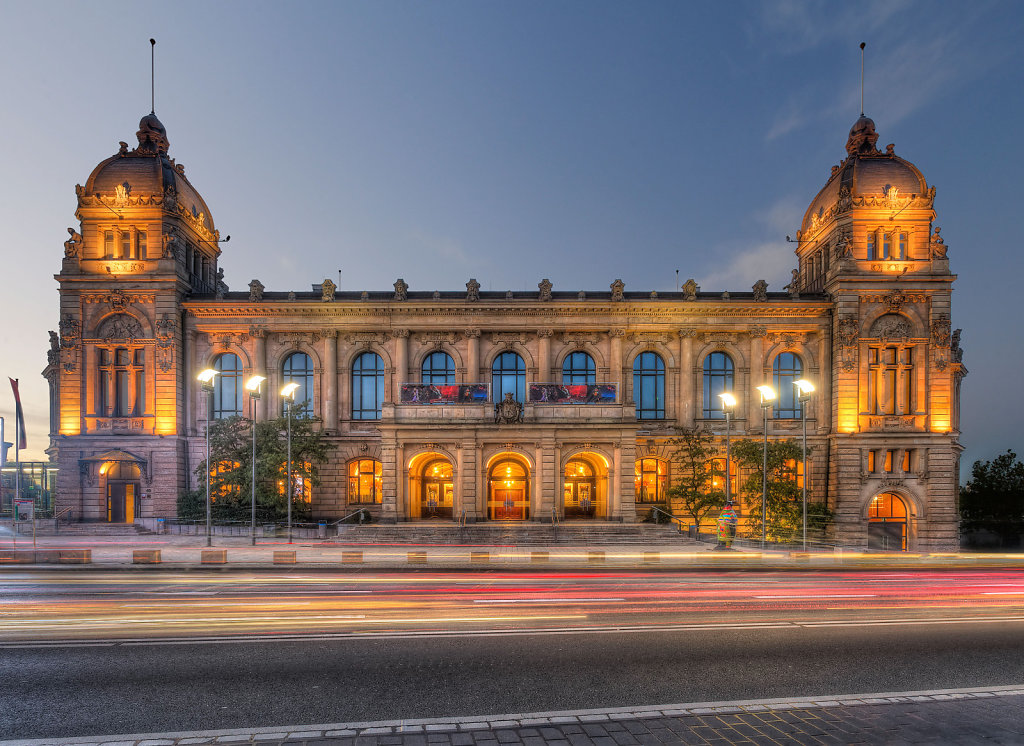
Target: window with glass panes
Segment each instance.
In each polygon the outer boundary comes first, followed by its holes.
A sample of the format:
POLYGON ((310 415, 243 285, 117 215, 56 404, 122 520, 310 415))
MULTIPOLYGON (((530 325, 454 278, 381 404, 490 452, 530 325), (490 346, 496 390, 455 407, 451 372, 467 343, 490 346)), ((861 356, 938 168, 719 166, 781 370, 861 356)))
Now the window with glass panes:
POLYGON ((596 367, 593 359, 587 352, 577 351, 567 355, 563 362, 562 369, 562 383, 569 385, 584 384, 588 385, 596 383, 596 367))
POLYGON ((213 367, 219 373, 214 379, 212 419, 220 419, 242 415, 242 387, 241 383, 242 371, 241 361, 236 354, 226 353, 219 356, 215 361, 213 367))
MULTIPOLYGON (((294 403, 293 415, 298 416, 307 416, 312 415, 314 395, 314 372, 312 360, 308 354, 300 352, 296 352, 289 355, 284 361, 282 368, 282 386, 289 383, 295 383, 299 385, 294 394, 294 403)), ((282 415, 287 411, 285 403, 282 401, 282 415)))
POLYGON ((516 402, 525 403, 525 365, 521 356, 511 351, 507 351, 498 355, 492 365, 492 394, 494 403, 498 403, 504 400, 507 393, 512 393, 516 402))
POLYGON ((797 418, 801 416, 801 402, 794 382, 802 377, 802 360, 792 352, 783 352, 776 357, 773 363, 773 382, 777 397, 774 406, 774 418, 797 418))
POLYGON ((383 362, 380 356, 372 352, 364 352, 357 357, 353 363, 352 370, 352 418, 359 420, 373 420, 380 419, 382 404, 384 397, 384 369, 383 362))
POLYGON ((113 417, 125 417, 146 414, 145 367, 145 350, 140 348, 115 347, 97 349, 98 376, 96 396, 96 408, 98 416, 113 417))
POLYGON ((348 504, 370 504, 382 502, 382 462, 372 459, 361 459, 350 462, 348 476, 349 480, 348 497, 348 504))
POLYGON ((635 460, 635 499, 637 503, 658 503, 664 501, 664 493, 668 470, 666 461, 652 457, 635 460))
POLYGON ((636 418, 642 420, 665 419, 665 367, 662 358, 654 352, 646 351, 641 353, 635 358, 633 368, 633 395, 636 407, 636 418))
POLYGON ((435 351, 428 355, 424 360, 421 366, 421 382, 425 384, 455 384, 455 367, 452 357, 443 351, 435 351))
POLYGON ((719 395, 726 392, 733 393, 734 389, 734 369, 733 362, 728 354, 721 352, 711 352, 705 359, 703 365, 703 417, 707 419, 725 419, 724 404, 719 395))

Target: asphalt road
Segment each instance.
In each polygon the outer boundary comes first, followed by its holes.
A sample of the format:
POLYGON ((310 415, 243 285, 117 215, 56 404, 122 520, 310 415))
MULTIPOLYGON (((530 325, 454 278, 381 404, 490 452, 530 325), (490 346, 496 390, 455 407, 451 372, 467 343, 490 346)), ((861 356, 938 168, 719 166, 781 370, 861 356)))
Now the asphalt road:
POLYGON ((0 738, 51 737, 523 712, 683 702, 1016 684, 1024 681, 1024 574, 1011 572, 739 573, 601 573, 581 574, 423 573, 417 574, 0 572, 0 738))

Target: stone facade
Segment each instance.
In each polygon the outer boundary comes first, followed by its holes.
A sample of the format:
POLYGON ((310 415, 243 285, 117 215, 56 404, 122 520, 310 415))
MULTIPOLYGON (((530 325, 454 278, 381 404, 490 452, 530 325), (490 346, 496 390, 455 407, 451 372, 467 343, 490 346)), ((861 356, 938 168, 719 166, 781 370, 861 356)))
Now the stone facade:
MULTIPOLYGON (((806 406, 811 457, 806 476, 811 500, 827 501, 835 513, 834 538, 847 545, 866 546, 884 517, 901 528, 906 549, 949 549, 957 545, 958 405, 963 368, 958 332, 951 331, 951 276, 945 246, 933 222, 934 191, 910 162, 875 149, 874 124, 862 117, 851 132, 846 157, 811 204, 795 241, 799 266, 785 292, 770 292, 762 280, 745 292, 706 293, 691 280, 677 293, 632 292, 618 279, 602 292, 559 291, 545 278, 536 292, 490 293, 470 278, 465 291, 420 293, 398 278, 392 292, 340 292, 328 278, 297 294, 268 290, 255 278, 244 292, 230 292, 216 266, 222 244, 209 210, 168 153, 167 133, 151 114, 140 123, 139 147, 104 160, 77 191, 80 232, 71 228, 60 273, 60 323, 46 371, 52 390, 51 458, 58 463, 60 501, 88 521, 174 515, 177 494, 195 485, 194 467, 204 459, 209 397, 197 383, 195 373, 237 355, 239 383, 255 373, 268 377, 261 400, 238 397, 237 413, 263 421, 282 412, 277 392, 293 376, 293 360, 303 360, 303 388, 335 449, 311 498, 314 517, 334 520, 365 504, 352 499, 354 464, 371 463, 369 508, 383 521, 520 519, 542 521, 574 512, 597 520, 636 521, 650 510, 638 471, 639 459, 667 460, 667 441, 685 427, 725 432, 720 403, 704 401, 709 360, 729 360, 727 387, 740 400, 730 421, 734 438, 764 437, 757 385, 772 383, 780 359, 794 361, 818 389, 806 406), (430 382, 449 386, 440 403, 423 403, 430 382), (515 390, 508 413, 499 408, 502 379, 515 390), (586 398, 558 387, 568 383, 590 384, 586 398), (426 378, 436 360, 448 364, 447 377, 426 378), (130 508, 110 506, 128 482, 130 508), (363 375, 366 360, 377 361, 370 384, 363 375), (115 464, 124 465, 115 484, 105 477, 115 464), (520 365, 503 379, 493 377, 505 365, 520 365), (884 511, 898 504, 905 518, 884 511)), ((768 438, 800 438, 802 421, 791 413, 768 420, 768 438)))

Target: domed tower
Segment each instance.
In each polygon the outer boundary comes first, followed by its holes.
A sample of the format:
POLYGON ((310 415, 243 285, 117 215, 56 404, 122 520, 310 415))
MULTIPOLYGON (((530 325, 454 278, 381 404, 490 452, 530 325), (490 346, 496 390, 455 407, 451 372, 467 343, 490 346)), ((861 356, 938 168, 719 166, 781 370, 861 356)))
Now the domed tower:
POLYGON ((76 185, 78 230, 69 227, 59 281, 60 303, 59 334, 51 334, 50 364, 45 373, 51 384, 51 458, 58 463, 61 506, 73 508, 75 519, 130 522, 139 517, 172 514, 185 467, 181 301, 192 295, 221 293, 225 290, 217 269, 219 237, 209 207, 184 175, 184 168, 168 155, 169 141, 163 124, 152 112, 140 120, 135 149, 121 141, 119 151, 96 166, 83 186, 76 185))
POLYGON ((959 467, 959 384, 966 371, 960 359, 959 334, 951 329, 951 291, 954 280, 939 227, 933 227, 935 192, 915 165, 896 155, 892 143, 880 152, 874 121, 862 115, 852 127, 846 147, 847 157, 837 166, 804 215, 797 246, 801 291, 827 293, 834 303, 832 354, 832 434, 829 489, 840 541, 863 542, 877 548, 954 548, 958 546, 956 501, 959 467))

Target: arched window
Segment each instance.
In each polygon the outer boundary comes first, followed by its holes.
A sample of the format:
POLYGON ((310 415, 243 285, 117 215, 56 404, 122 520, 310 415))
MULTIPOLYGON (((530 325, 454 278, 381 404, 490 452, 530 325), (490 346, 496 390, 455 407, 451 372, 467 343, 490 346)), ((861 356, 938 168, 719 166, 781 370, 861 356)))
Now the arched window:
POLYGON ((636 459, 635 466, 635 502, 640 503, 655 503, 664 502, 664 493, 667 476, 667 463, 661 459, 653 458, 636 459))
POLYGON ((869 352, 869 367, 868 390, 869 412, 880 415, 909 414, 913 412, 916 395, 914 369, 914 347, 901 344, 888 344, 870 347, 869 352))
MULTIPOLYGON (((309 355, 301 352, 294 352, 285 359, 282 368, 282 384, 295 383, 299 384, 299 388, 295 392, 294 397, 295 407, 292 413, 297 416, 310 416, 313 410, 314 388, 313 380, 314 373, 312 360, 309 355)), ((282 414, 286 411, 283 407, 282 414)))
POLYGON ((725 415, 722 401, 718 395, 727 392, 732 393, 734 389, 734 368, 732 359, 725 352, 712 352, 705 358, 703 366, 703 417, 707 419, 724 419, 725 415))
POLYGON ((348 504, 354 504, 382 503, 382 462, 372 459, 360 459, 350 462, 348 472, 349 485, 348 490, 348 504))
POLYGON ((383 362, 380 356, 372 352, 364 352, 355 359, 352 368, 352 418, 359 420, 370 420, 381 419, 381 407, 384 396, 384 369, 383 362))
POLYGON ((452 357, 443 351, 435 351, 425 358, 421 367, 421 383, 426 384, 455 384, 455 367, 452 357))
POLYGON ((662 358, 656 353, 648 351, 641 353, 635 358, 633 368, 633 395, 636 407, 636 418, 642 420, 665 419, 665 367, 662 358))
POLYGON ((511 351, 500 353, 492 365, 492 396, 495 403, 503 401, 507 393, 512 393, 516 402, 525 403, 525 365, 521 356, 511 351))
POLYGON ((774 418, 799 418, 801 414, 801 403, 794 382, 801 378, 803 373, 801 359, 792 352, 783 352, 776 357, 773 363, 773 382, 777 397, 774 408, 774 418))
POLYGON ((219 419, 242 415, 242 366, 239 357, 232 353, 226 353, 217 357, 212 367, 220 373, 214 379, 212 419, 219 419))
POLYGON ((98 353, 97 415, 104 417, 120 417, 139 416, 145 414, 146 406, 145 377, 145 349, 115 348, 101 348, 98 353))
POLYGON ((593 358, 586 352, 578 351, 570 353, 564 360, 562 367, 562 384, 596 384, 596 370, 593 358))

